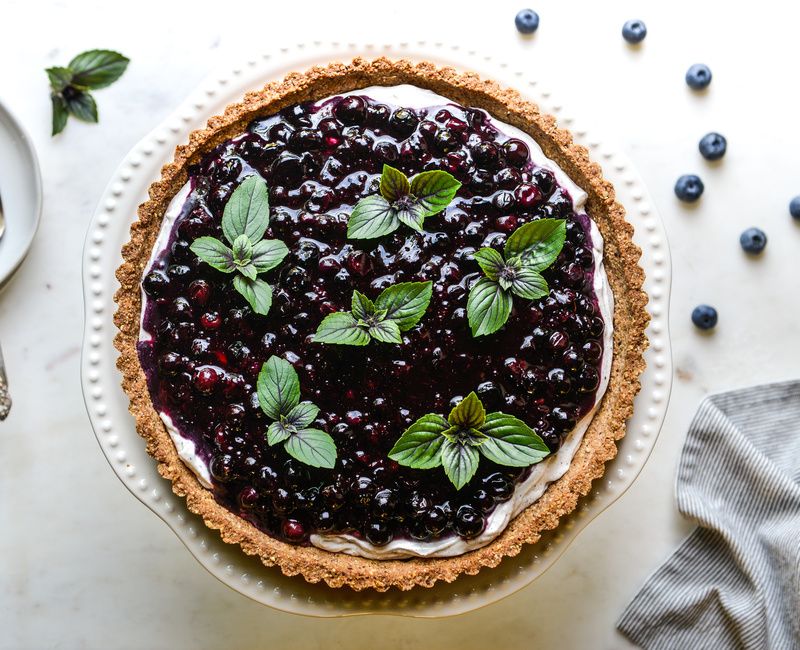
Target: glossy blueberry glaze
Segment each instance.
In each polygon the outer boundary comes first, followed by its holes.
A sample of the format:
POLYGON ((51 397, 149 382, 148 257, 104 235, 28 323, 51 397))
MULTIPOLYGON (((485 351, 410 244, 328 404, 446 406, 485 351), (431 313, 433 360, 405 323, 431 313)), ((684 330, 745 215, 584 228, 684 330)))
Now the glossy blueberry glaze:
POLYGON ((209 464, 216 500, 267 533, 291 542, 305 543, 312 532, 348 532, 381 546, 397 536, 424 540, 454 534, 469 538, 479 534, 495 504, 508 499, 527 470, 496 466, 484 458, 474 479, 458 492, 440 470, 419 471, 401 467, 386 457, 389 449, 407 426, 427 412, 446 413, 463 396, 476 389, 488 411, 501 410, 523 419, 543 437, 552 451, 594 403, 599 380, 604 325, 593 288, 594 263, 588 217, 574 213, 571 199, 549 171, 532 164, 526 144, 499 133, 483 111, 452 105, 413 110, 377 103, 366 97, 351 96, 314 104, 297 105, 251 124, 247 132, 218 146, 190 171, 191 192, 168 240, 142 282, 148 298, 142 326, 153 338, 139 343, 139 353, 155 408, 169 415, 181 433, 195 442, 199 456, 209 464), (471 254, 481 246, 501 247, 515 227, 544 216, 567 219, 567 241, 557 262, 544 272, 551 289, 549 297, 533 302, 516 298, 507 326, 492 336, 472 338, 465 314, 468 289, 480 274, 471 254), (197 260, 188 248, 194 238, 205 235, 220 237, 223 206, 239 180, 256 170, 270 187, 271 221, 266 237, 284 240, 291 252, 280 266, 264 276, 274 287, 273 305, 267 317, 253 314, 228 277, 197 260), (426 220, 423 235, 405 228, 376 240, 346 240, 346 224, 353 204, 376 191, 384 162, 412 175, 428 169, 445 169, 464 184, 446 212, 426 220), (334 470, 312 469, 288 457, 282 446, 268 447, 264 434, 269 423, 259 407, 255 387, 258 370, 272 354, 285 358, 297 368, 303 396, 322 408, 315 426, 331 433, 340 454, 334 470), (432 280, 434 297, 419 325, 404 335, 404 345, 339 346, 314 344, 309 338, 327 313, 348 309, 354 288, 372 297, 391 283, 432 280))

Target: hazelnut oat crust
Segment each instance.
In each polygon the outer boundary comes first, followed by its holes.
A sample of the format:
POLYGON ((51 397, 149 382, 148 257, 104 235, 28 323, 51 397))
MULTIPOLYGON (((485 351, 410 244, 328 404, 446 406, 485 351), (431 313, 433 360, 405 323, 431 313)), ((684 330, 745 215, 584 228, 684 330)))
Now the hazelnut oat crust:
POLYGON ((158 461, 159 474, 172 481, 174 493, 186 499, 189 510, 202 516, 208 527, 219 530, 224 542, 240 545, 246 554, 259 556, 265 566, 278 566, 285 575, 301 575, 309 582, 325 581, 330 587, 372 588, 382 592, 393 586, 405 591, 416 586, 430 587, 439 579, 450 583, 463 573, 474 574, 520 552, 523 544, 536 543, 542 532, 557 527, 560 518, 574 510, 580 497, 589 493, 592 481, 604 475, 605 463, 616 456, 616 441, 624 435, 645 365, 643 353, 647 346, 645 331, 649 318, 645 308, 648 299, 642 288, 644 273, 638 263, 641 251, 632 241, 633 227, 626 221, 623 207, 615 201, 614 187, 603 178, 600 166, 590 160, 586 149, 574 143, 570 132, 557 127, 555 119, 515 92, 473 74, 406 60, 356 58, 348 63, 336 63, 293 74, 246 95, 240 103, 229 105, 222 115, 209 119, 206 129, 192 132, 188 143, 177 147, 173 161, 162 168, 161 178, 149 187, 149 199, 138 208, 138 220, 132 224, 130 240, 122 249, 124 261, 116 273, 121 286, 114 298, 119 306, 114 318, 119 331, 114 342, 121 355, 117 361, 139 434, 147 441, 147 452, 158 461), (605 240, 604 263, 615 299, 612 370, 608 389, 565 476, 551 484, 542 497, 513 520, 499 537, 486 546, 457 557, 379 561, 330 552, 315 547, 290 545, 265 534, 217 503, 181 460, 152 403, 137 353, 141 306, 140 282, 169 202, 188 179, 187 168, 218 144, 238 134, 256 117, 272 114, 286 106, 374 85, 407 84, 429 89, 466 106, 482 108, 494 116, 529 133, 549 156, 588 193, 587 208, 605 240))

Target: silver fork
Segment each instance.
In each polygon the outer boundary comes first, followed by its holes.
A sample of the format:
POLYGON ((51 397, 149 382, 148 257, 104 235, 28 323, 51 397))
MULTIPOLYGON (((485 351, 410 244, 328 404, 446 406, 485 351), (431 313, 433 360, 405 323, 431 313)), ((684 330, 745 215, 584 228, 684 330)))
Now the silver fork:
POLYGON ((6 375, 4 362, 2 354, 2 350, 0 347, 0 421, 5 420, 10 411, 12 403, 8 388, 8 384, 6 375))

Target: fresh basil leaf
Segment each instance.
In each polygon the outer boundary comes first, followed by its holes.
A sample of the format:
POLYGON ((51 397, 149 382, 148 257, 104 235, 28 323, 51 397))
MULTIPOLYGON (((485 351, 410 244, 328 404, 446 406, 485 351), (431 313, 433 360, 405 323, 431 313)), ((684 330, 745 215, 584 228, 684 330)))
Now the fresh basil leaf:
POLYGON ((401 331, 406 331, 415 326, 426 312, 432 296, 432 281, 426 282, 415 282, 399 283, 391 286, 382 291, 375 301, 375 310, 386 310, 385 320, 395 321, 401 331))
POLYGON ((98 116, 97 107, 94 98, 87 92, 81 91, 77 91, 74 95, 65 99, 67 109, 71 115, 83 121, 94 123, 98 122, 98 116))
POLYGON ((518 271, 522 269, 524 265, 523 264, 519 257, 512 257, 507 259, 505 263, 505 269, 513 271, 518 271))
POLYGON ((441 433, 450 427, 447 420, 440 415, 428 414, 421 417, 408 428, 397 441, 387 456, 401 465, 417 469, 430 469, 441 465, 441 447, 445 440, 441 433))
POLYGON ((298 429, 306 427, 312 423, 316 418, 319 412, 319 408, 309 401, 305 401, 299 403, 290 410, 283 419, 285 423, 293 426, 298 429))
POLYGON ((315 343, 364 346, 369 344, 370 337, 366 329, 358 324, 358 323, 350 312, 334 312, 325 317, 318 327, 313 339, 315 343))
POLYGON ((515 273, 515 277, 511 281, 510 287, 512 292, 516 295, 520 297, 533 300, 541 298, 548 295, 549 289, 547 282, 539 272, 529 267, 524 267, 515 273))
POLYGON ((253 245, 252 252, 252 263, 259 274, 270 270, 279 265, 289 252, 287 246, 281 240, 262 240, 253 245))
POLYGON ((513 280, 508 277, 502 275, 498 277, 497 282, 501 288, 506 292, 510 290, 513 284, 513 280))
POLYGON ((116 52, 108 50, 92 50, 82 53, 73 58, 68 67, 74 74, 74 84, 93 89, 99 89, 109 86, 119 78, 125 71, 129 63, 129 59, 116 52))
POLYGON ((475 260, 479 265, 487 277, 493 280, 497 281, 501 273, 506 266, 506 263, 501 254, 493 248, 484 247, 475 252, 473 256, 475 260))
POLYGON ((59 67, 46 68, 45 72, 47 73, 51 88, 55 93, 59 93, 65 89, 73 80, 73 72, 69 68, 59 67))
POLYGON ((233 251, 216 238, 206 236, 194 240, 189 249, 200 259, 214 268, 225 273, 231 273, 237 269, 234 259, 233 251))
POLYGON ((272 300, 272 289, 268 283, 259 279, 250 279, 238 274, 234 278, 233 283, 234 287, 247 301, 255 313, 262 315, 267 315, 271 306, 272 300))
POLYGON ((423 232, 423 225, 426 214, 424 209, 420 203, 412 203, 408 205, 397 206, 399 204, 394 204, 394 208, 399 221, 418 232, 423 232))
POLYGON ((460 490, 463 486, 467 484, 474 475, 478 467, 479 461, 479 452, 477 447, 471 445, 467 445, 445 439, 441 452, 441 460, 445 473, 457 490, 460 490))
POLYGON ((522 421, 512 416, 498 412, 487 414, 486 420, 481 430, 488 438, 480 447, 480 453, 490 460, 501 465, 519 467, 525 467, 539 462, 549 455, 550 451, 542 439, 522 421))
POLYGON ((411 180, 410 188, 411 192, 425 211, 424 216, 431 216, 444 210, 452 201, 461 185, 450 173, 440 170, 433 170, 419 173, 411 180))
POLYGON ((300 386, 297 372, 289 362, 279 357, 273 355, 263 364, 257 380, 257 392, 259 403, 265 414, 273 420, 280 421, 282 415, 287 415, 300 403, 300 386))
POLYGON ((403 342, 399 328, 396 322, 391 320, 384 320, 370 324, 367 331, 372 338, 378 341, 386 343, 396 343, 400 344, 403 342))
POLYGON ((310 466, 330 469, 334 467, 337 456, 335 443, 329 434, 317 429, 307 428, 298 431, 287 439, 285 443, 285 449, 295 459, 310 466))
POLYGON ((232 244, 241 235, 246 235, 253 242, 261 241, 269 224, 269 201, 268 190, 265 180, 258 175, 254 174, 245 179, 233 192, 229 198, 223 210, 222 228, 225 238, 232 244))
POLYGON ((51 94, 52 110, 52 135, 54 136, 61 132, 65 128, 69 114, 67 108, 65 100, 58 94, 51 94))
POLYGON ((462 442, 475 447, 479 447, 485 443, 488 439, 486 435, 478 429, 472 428, 462 434, 462 442))
POLYGON ((251 262, 253 250, 253 246, 247 235, 239 235, 234 241, 232 247, 234 258, 234 262, 243 266, 251 262))
POLYGON ((485 408, 475 392, 473 390, 452 409, 448 418, 448 422, 452 425, 461 429, 467 430, 472 429, 479 429, 484 423, 486 415, 485 408))
POLYGON ((269 425, 267 432, 267 441, 270 446, 283 442, 289 438, 293 434, 297 431, 293 425, 280 421, 276 421, 269 425))
POLYGON ((442 435, 447 439, 453 442, 458 442, 477 447, 481 445, 487 440, 487 436, 479 430, 474 428, 466 429, 456 426, 451 426, 448 430, 444 431, 442 435))
POLYGON ((499 284, 487 278, 481 278, 470 290, 467 303, 467 311, 468 319, 472 333, 474 337, 491 334, 501 328, 506 322, 510 314, 512 306, 512 298, 510 294, 503 290, 499 284))
POLYGON ((373 239, 391 233, 399 227, 400 222, 395 211, 387 200, 383 196, 371 195, 359 200, 353 209, 348 222, 347 237, 353 239, 373 239))
POLYGON ((506 291, 511 290, 515 279, 523 267, 520 259, 515 257, 505 261, 503 267, 499 270, 497 280, 496 280, 503 290, 506 291))
POLYGON ((388 202, 392 203, 398 199, 409 195, 410 191, 410 184, 406 175, 402 172, 384 163, 380 181, 380 193, 388 202))
POLYGON ((237 269, 243 276, 249 280, 256 280, 258 273, 256 267, 251 263, 243 265, 237 265, 237 269))
POLYGON ((504 250, 506 260, 515 257, 519 257, 523 264, 532 268, 537 271, 543 270, 551 265, 558 257, 563 247, 566 236, 566 220, 546 218, 531 222, 517 228, 507 241, 504 250))
POLYGON ((353 317, 358 321, 363 321, 375 314, 375 306, 372 300, 357 290, 354 290, 351 300, 351 308, 353 317))

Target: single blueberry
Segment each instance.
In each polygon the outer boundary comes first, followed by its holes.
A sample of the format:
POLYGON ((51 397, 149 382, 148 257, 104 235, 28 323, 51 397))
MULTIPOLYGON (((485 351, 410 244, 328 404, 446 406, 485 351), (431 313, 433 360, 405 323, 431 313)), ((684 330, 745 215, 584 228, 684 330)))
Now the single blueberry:
POLYGON ((647 34, 647 29, 645 23, 640 20, 630 20, 625 22, 622 29, 622 35, 625 41, 631 44, 637 44, 643 41, 647 34))
POLYGON ((705 135, 699 142, 699 150, 702 156, 707 160, 713 161, 722 158, 726 152, 727 146, 727 141, 725 137, 718 133, 712 132, 705 135))
POLYGON ((789 206, 789 210, 792 217, 796 219, 800 220, 800 196, 795 196, 791 201, 789 206))
POLYGON ((523 34, 530 34, 536 31, 539 25, 539 15, 531 9, 523 9, 517 13, 515 20, 515 24, 518 31, 523 34))
POLYGON ((695 175, 683 175, 676 182, 674 190, 676 195, 681 201, 690 202, 694 202, 698 200, 704 191, 704 185, 699 177, 695 175))
POLYGON ((686 82, 693 90, 700 90, 705 88, 711 83, 712 75, 710 68, 704 64, 693 64, 688 70, 685 77, 686 82))
POLYGON ((767 236, 761 229, 753 227, 744 231, 740 237, 740 244, 745 252, 754 254, 759 253, 764 249, 767 243, 767 236))
POLYGON ((715 308, 708 305, 698 305, 692 312, 691 318, 695 326, 703 330, 709 330, 716 326, 718 319, 718 314, 715 308))

